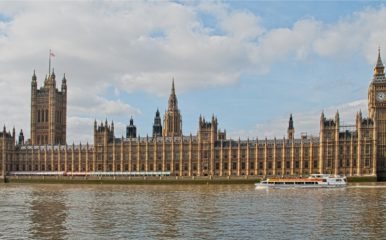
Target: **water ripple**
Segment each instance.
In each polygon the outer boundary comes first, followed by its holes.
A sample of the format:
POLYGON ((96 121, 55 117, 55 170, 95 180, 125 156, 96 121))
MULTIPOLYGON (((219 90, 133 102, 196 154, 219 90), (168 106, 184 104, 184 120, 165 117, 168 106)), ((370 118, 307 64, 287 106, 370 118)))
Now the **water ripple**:
POLYGON ((207 186, 187 185, 148 185, 144 186, 116 185, 0 185, 0 239, 157 239, 333 239, 384 239, 386 235, 386 184, 376 183, 374 184, 353 184, 344 189, 285 189, 257 190, 248 185, 211 185, 207 186))

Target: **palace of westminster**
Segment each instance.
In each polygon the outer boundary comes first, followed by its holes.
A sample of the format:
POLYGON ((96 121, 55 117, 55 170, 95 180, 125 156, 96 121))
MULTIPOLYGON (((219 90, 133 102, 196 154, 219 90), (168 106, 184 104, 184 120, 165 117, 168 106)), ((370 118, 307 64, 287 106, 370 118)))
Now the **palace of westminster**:
POLYGON ((17 138, 14 130, 7 132, 5 125, 0 134, 0 174, 4 176, 12 171, 48 171, 83 172, 143 172, 160 171, 169 172, 173 176, 252 176, 256 177, 277 176, 304 176, 314 173, 342 174, 354 177, 370 176, 375 177, 386 177, 386 79, 383 64, 379 53, 373 76, 368 89, 368 118, 362 117, 361 111, 356 114, 355 125, 342 127, 338 111, 332 119, 327 119, 322 111, 320 118, 320 137, 311 137, 303 136, 298 139, 294 138, 295 130, 291 114, 289 121, 287 138, 234 140, 226 137, 226 132, 218 130, 218 120, 214 115, 208 120, 199 116, 197 135, 182 135, 182 121, 173 80, 171 91, 162 124, 160 112, 156 110, 152 137, 137 137, 136 128, 132 118, 126 129, 126 137, 116 138, 114 134, 114 123, 94 123, 94 144, 67 145, 66 140, 67 91, 67 79, 63 77, 60 90, 56 86, 56 77, 54 71, 45 78, 43 87, 38 88, 36 74, 32 75, 31 90, 31 122, 30 139, 25 142, 22 130, 17 138))

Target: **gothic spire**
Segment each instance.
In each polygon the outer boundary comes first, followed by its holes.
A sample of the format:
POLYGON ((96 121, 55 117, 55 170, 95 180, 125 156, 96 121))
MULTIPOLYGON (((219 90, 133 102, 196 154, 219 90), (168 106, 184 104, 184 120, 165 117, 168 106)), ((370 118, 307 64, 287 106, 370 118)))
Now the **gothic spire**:
POLYGON ((36 81, 37 79, 36 75, 35 70, 33 72, 32 81, 36 81))
POLYGON ((174 83, 174 77, 172 80, 172 94, 176 95, 175 94, 175 90, 174 83))
POLYGON ((288 136, 288 139, 294 139, 294 135, 295 131, 293 123, 293 118, 291 113, 290 115, 289 124, 287 132, 288 136))
POLYGON ((175 93, 174 78, 173 78, 172 82, 172 86, 171 93, 169 97, 168 106, 168 110, 169 110, 173 111, 178 109, 178 107, 177 98, 175 93))
POLYGON ((180 112, 178 108, 178 103, 177 98, 175 93, 174 78, 172 81, 172 87, 168 102, 168 109, 165 113, 164 120, 163 136, 171 137, 178 136, 182 136, 182 122, 180 112))
POLYGON ((293 119, 292 114, 290 114, 289 125, 288 129, 293 129, 294 128, 293 123, 293 119))
POLYGON ((374 76, 384 76, 384 66, 381 58, 380 51, 380 46, 378 49, 378 56, 376 66, 374 68, 374 76))

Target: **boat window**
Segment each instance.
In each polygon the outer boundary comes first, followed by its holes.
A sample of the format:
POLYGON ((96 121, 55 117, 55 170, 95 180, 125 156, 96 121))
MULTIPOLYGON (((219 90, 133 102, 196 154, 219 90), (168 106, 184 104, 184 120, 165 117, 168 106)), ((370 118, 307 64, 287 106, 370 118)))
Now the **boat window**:
POLYGON ((324 182, 327 182, 327 180, 325 179, 321 180, 324 182))
POLYGON ((336 182, 341 182, 343 180, 339 179, 336 179, 336 182))

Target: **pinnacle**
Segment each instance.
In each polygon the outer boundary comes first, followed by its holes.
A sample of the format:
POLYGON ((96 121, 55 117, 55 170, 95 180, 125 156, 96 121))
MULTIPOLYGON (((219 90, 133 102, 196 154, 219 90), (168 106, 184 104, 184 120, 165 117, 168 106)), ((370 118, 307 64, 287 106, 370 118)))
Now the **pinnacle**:
POLYGON ((172 79, 172 94, 175 94, 175 90, 174 81, 174 76, 172 79))
POLYGON ((380 54, 380 46, 378 49, 378 54, 377 63, 376 67, 384 67, 382 61, 380 54))
POLYGON ((374 69, 374 76, 380 76, 384 75, 384 67, 381 57, 380 50, 380 46, 378 49, 378 54, 377 61, 376 65, 374 69))

